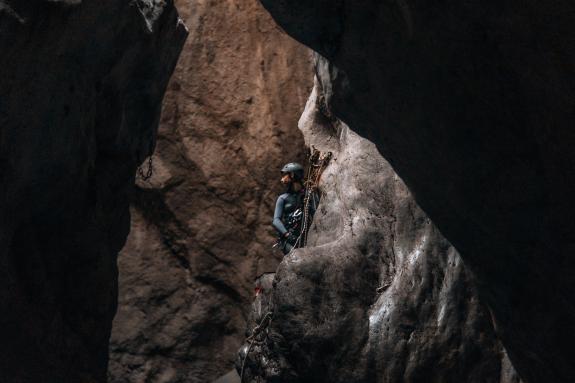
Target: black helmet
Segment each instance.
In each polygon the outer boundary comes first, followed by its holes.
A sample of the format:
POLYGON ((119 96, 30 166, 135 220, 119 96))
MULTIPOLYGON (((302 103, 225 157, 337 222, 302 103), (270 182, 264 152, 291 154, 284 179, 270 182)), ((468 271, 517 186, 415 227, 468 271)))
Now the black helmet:
POLYGON ((289 172, 293 173, 296 180, 303 180, 304 176, 304 169, 300 164, 296 163, 289 163, 285 165, 284 166, 281 170, 282 173, 289 173, 289 172))

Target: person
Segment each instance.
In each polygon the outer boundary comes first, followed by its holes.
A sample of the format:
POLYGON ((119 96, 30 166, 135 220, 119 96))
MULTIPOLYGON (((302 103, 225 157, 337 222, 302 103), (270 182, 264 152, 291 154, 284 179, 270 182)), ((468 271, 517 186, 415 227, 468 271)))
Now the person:
MULTIPOLYGON (((304 185, 304 169, 299 163, 292 162, 285 165, 281 170, 281 183, 286 186, 286 192, 280 195, 277 200, 272 224, 278 233, 279 239, 277 244, 285 255, 289 253, 293 248, 302 246, 302 238, 301 238, 304 215, 304 205, 306 193, 304 185)), ((315 212, 316 198, 312 196, 309 206, 309 214, 311 215, 315 212)))

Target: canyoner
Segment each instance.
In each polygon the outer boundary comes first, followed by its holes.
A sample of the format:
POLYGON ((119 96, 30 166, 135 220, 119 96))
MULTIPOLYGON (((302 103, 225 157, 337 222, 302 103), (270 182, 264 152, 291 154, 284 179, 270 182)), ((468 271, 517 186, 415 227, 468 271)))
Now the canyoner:
POLYGON ((304 167, 298 163, 291 162, 283 166, 281 170, 281 183, 286 186, 286 192, 280 195, 277 200, 272 223, 278 234, 278 241, 274 247, 279 247, 284 255, 289 253, 295 248, 305 246, 311 220, 318 206, 320 194, 318 189, 318 185, 321 174, 331 158, 331 152, 323 154, 312 146, 307 175, 307 180, 304 180, 304 167))

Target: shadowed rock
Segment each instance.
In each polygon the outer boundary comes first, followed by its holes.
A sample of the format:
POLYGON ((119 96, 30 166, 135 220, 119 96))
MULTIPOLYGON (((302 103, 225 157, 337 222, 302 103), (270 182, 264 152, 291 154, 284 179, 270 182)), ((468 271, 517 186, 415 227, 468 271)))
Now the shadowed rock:
POLYGON ((299 123, 307 144, 333 153, 333 159, 321 178, 322 199, 309 234, 307 247, 293 252, 284 258, 272 283, 261 283, 264 293, 256 297, 249 329, 253 329, 267 311, 273 312, 273 318, 264 336, 257 338, 248 355, 248 344, 242 347, 237 365, 239 372, 246 354, 245 381, 256 382, 504 382, 517 382, 518 378, 507 362, 504 350, 495 336, 488 311, 478 300, 476 291, 459 255, 417 205, 404 184, 380 155, 373 144, 354 133, 342 122, 322 114, 324 98, 318 81, 299 123))
POLYGON ((476 275, 481 297, 489 305, 496 323, 496 330, 508 350, 511 361, 528 382, 573 382, 575 377, 571 354, 575 338, 575 260, 571 255, 573 250, 575 177, 574 80, 573 72, 575 31, 573 27, 575 2, 560 0, 550 4, 534 1, 481 2, 477 1, 359 1, 337 0, 288 1, 261 0, 264 5, 287 32, 323 55, 318 70, 330 112, 375 144, 413 193, 419 204, 462 255, 468 268, 476 275))
POLYGON ((8 382, 105 382, 112 319, 116 310, 117 284, 116 255, 123 245, 129 229, 128 194, 133 184, 136 167, 153 150, 163 94, 187 34, 171 1, 158 2, 153 19, 141 12, 141 2, 114 0, 50 1, 28 0, 4 1, 0 2, 0 235, 0 355, 0 380, 8 382))

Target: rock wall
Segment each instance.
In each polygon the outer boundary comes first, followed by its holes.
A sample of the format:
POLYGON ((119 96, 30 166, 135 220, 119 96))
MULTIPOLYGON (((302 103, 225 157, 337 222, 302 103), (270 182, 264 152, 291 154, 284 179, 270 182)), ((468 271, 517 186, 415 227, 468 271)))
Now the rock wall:
POLYGON ((117 279, 116 256, 123 245, 129 230, 128 194, 133 182, 136 167, 153 149, 163 94, 187 33, 171 1, 84 0, 80 1, 0 0, 0 250, 0 382, 105 382, 112 319, 116 309, 117 279))
POLYGON ((575 193, 573 111, 575 106, 573 66, 575 59, 574 2, 566 0, 555 1, 551 4, 534 1, 481 2, 477 1, 363 1, 341 0, 282 1, 260 0, 287 32, 325 57, 318 70, 330 111, 361 135, 372 141, 405 182, 421 206, 460 253, 476 277, 480 294, 492 311, 497 331, 509 353, 510 359, 527 382, 575 382, 571 353, 575 338, 575 261, 572 255, 575 205, 571 196, 575 193))
POLYGON ((166 95, 154 161, 154 175, 146 182, 139 180, 132 208, 133 218, 131 233, 119 259, 120 285, 118 314, 115 319, 111 347, 110 382, 209 382, 232 368, 236 352, 243 338, 247 314, 253 294, 253 281, 261 272, 274 271, 281 257, 270 249, 275 240, 271 222, 276 197, 280 193, 279 170, 284 162, 305 159, 303 139, 296 124, 314 81, 309 51, 281 32, 257 0, 204 1, 176 1, 190 34, 166 95))
POLYGON ((324 97, 321 84, 317 82, 299 124, 308 145, 333 153, 333 159, 323 174, 320 183, 322 198, 309 233, 308 245, 285 256, 275 277, 269 276, 258 282, 264 292, 254 302, 248 334, 270 313, 274 316, 266 331, 255 337, 256 343, 242 347, 237 365, 240 372, 244 369, 244 382, 364 382, 519 382, 517 377, 495 335, 488 310, 479 300, 473 283, 458 253, 417 205, 406 187, 370 141, 361 138, 340 121, 325 113, 324 97))

